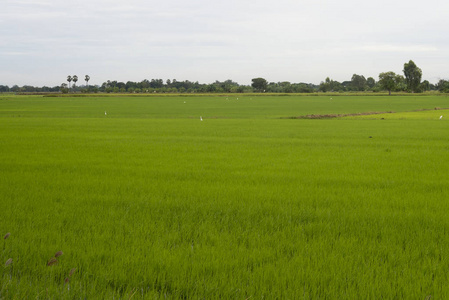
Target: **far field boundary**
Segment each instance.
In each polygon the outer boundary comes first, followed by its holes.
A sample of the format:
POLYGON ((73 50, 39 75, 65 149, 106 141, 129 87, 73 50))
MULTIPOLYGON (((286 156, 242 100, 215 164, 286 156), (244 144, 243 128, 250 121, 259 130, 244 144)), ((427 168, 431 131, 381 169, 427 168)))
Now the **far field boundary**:
MULTIPOLYGON (((31 95, 47 97, 197 97, 201 96, 208 97, 248 97, 269 96, 290 97, 295 96, 314 97, 327 96, 331 97, 344 96, 386 96, 390 97, 399 96, 412 96, 416 97, 427 96, 437 96, 448 97, 448 94, 437 92, 413 93, 408 93, 400 92, 389 95, 388 92, 369 93, 365 92, 348 92, 344 93, 188 93, 114 93, 95 93, 91 94, 73 93, 64 94, 60 93, 17 93, 12 95, 22 96, 31 96, 31 95)), ((11 95, 10 93, 5 93, 2 95, 11 95)))

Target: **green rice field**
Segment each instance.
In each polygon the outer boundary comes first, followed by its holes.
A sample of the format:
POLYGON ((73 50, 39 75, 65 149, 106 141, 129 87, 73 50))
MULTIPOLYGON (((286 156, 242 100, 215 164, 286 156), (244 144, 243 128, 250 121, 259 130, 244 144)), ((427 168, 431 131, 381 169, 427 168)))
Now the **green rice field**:
POLYGON ((182 97, 131 97, 72 97, 4 96, 0 96, 0 299, 424 299, 449 299, 449 96, 257 96, 245 95, 182 97))

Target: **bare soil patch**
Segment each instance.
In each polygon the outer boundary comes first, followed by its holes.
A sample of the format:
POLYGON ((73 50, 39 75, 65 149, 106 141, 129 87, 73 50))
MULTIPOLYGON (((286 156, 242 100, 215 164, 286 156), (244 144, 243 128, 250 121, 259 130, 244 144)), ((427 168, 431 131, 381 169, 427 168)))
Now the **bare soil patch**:
MULTIPOLYGON (((283 119, 326 119, 344 117, 356 116, 369 115, 384 114, 397 113, 393 111, 385 111, 383 112, 365 112, 359 113, 337 114, 313 114, 300 116, 282 117, 280 118, 283 119)), ((449 108, 444 108, 436 107, 432 109, 420 109, 409 111, 412 112, 420 111, 439 110, 445 110, 449 109, 449 108)))

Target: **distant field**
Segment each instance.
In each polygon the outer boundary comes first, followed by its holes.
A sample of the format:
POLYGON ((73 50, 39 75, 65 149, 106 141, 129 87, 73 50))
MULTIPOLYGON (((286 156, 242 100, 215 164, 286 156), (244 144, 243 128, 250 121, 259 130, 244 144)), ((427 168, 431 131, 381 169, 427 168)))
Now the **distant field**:
POLYGON ((259 97, 247 96, 217 97, 128 97, 45 98, 38 96, 0 96, 0 235, 10 234, 0 246, 0 299, 24 298, 191 299, 401 299, 449 298, 449 203, 448 199, 449 141, 449 98, 442 96, 373 96, 259 97), (390 113, 317 119, 297 119, 309 115, 343 115, 375 112, 390 113), (61 250, 57 265, 46 266, 50 259, 61 250))

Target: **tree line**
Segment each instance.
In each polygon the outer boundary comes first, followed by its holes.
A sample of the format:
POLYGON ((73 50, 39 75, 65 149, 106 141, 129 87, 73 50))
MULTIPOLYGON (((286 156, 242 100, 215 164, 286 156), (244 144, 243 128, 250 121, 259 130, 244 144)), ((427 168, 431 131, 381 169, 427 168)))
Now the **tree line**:
POLYGON ((431 90, 437 90, 445 93, 449 92, 449 81, 441 79, 437 84, 431 84, 428 80, 421 81, 422 75, 422 71, 411 59, 409 62, 404 64, 403 75, 395 73, 391 71, 379 73, 379 80, 376 82, 374 78, 370 77, 366 78, 362 75, 354 74, 351 79, 351 81, 340 82, 334 81, 328 78, 323 82, 320 83, 319 90, 323 92, 332 91, 374 91, 372 92, 388 91, 390 95, 392 91, 399 92, 404 92, 419 93, 431 90))
POLYGON ((69 75, 66 80, 68 84, 64 82, 60 86, 50 87, 35 87, 27 85, 20 87, 16 85, 10 88, 4 85, 0 85, 0 92, 19 92, 29 93, 36 92, 83 93, 197 93, 249 93, 253 92, 264 93, 303 93, 326 92, 349 92, 353 91, 360 92, 379 92, 383 91, 394 92, 406 92, 419 93, 431 90, 449 93, 449 80, 440 79, 437 84, 432 84, 426 80, 422 81, 422 70, 411 60, 404 64, 403 75, 391 71, 379 73, 378 82, 372 77, 365 78, 363 75, 353 74, 350 80, 341 82, 333 80, 328 77, 318 85, 310 83, 270 82, 260 77, 252 79, 251 85, 241 85, 231 80, 219 81, 207 84, 185 80, 186 81, 155 79, 145 79, 139 82, 130 81, 124 82, 113 80, 109 80, 99 85, 89 86, 90 75, 84 76, 85 85, 76 86, 78 75, 69 75))

